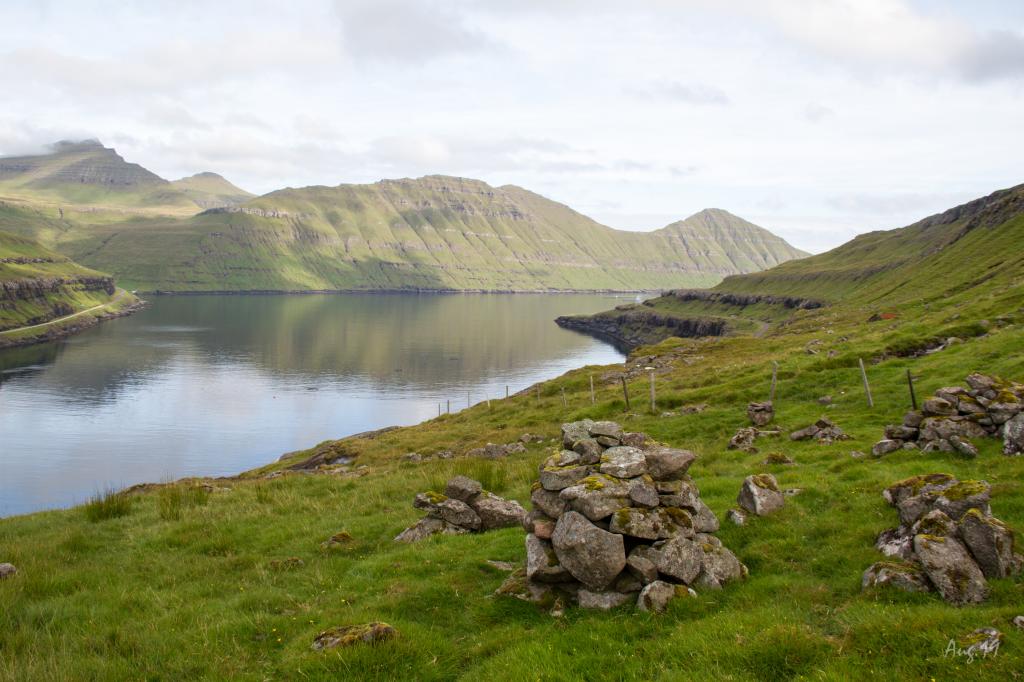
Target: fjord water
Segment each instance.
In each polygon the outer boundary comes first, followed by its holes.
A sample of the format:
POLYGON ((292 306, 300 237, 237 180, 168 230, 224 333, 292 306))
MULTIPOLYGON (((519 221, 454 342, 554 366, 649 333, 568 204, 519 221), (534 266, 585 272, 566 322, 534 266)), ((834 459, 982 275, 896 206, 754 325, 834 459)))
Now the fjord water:
POLYGON ((437 415, 438 405, 450 400, 452 412, 486 399, 504 396, 506 384, 513 392, 581 365, 620 362, 622 355, 605 344, 555 326, 558 315, 597 312, 622 301, 610 295, 356 294, 342 295, 152 297, 149 308, 133 316, 107 322, 63 342, 0 352, 0 517, 81 503, 99 490, 190 476, 229 475, 267 463, 286 452, 306 448, 324 440, 391 425, 409 425, 437 415))

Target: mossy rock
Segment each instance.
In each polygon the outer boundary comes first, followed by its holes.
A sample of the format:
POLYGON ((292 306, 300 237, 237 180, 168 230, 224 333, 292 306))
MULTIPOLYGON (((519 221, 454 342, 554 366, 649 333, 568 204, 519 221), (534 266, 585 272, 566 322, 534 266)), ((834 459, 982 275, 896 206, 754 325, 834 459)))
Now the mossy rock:
POLYGON ((423 493, 427 500, 432 504, 440 504, 449 498, 443 494, 431 490, 423 493))
POLYGON ((391 639, 397 636, 397 630, 388 624, 381 622, 373 622, 368 624, 338 626, 322 632, 315 637, 312 646, 313 650, 322 650, 355 645, 361 643, 375 645, 391 639))
POLYGON ((959 501, 970 497, 987 493, 990 489, 989 484, 984 481, 971 480, 967 481, 962 481, 941 492, 941 496, 951 501, 959 501))
POLYGON ((776 492, 780 492, 778 485, 773 476, 769 474, 756 474, 751 477, 751 481, 757 486, 761 488, 771 490, 776 492))

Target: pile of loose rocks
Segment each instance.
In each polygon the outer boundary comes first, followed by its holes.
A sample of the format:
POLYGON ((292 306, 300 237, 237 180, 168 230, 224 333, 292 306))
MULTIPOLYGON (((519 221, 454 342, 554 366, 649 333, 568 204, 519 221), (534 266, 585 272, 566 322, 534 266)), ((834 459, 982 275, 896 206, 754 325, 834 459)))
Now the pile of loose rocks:
POLYGON ((908 412, 901 425, 888 425, 885 430, 885 438, 874 445, 872 453, 877 458, 902 449, 921 449, 927 452, 936 451, 957 452, 967 457, 977 457, 978 450, 969 439, 987 437, 1002 437, 1004 455, 1024 455, 1024 385, 975 372, 965 379, 969 388, 957 387, 942 388, 922 404, 922 410, 908 412))
POLYGON ((534 510, 525 517, 527 559, 525 571, 514 573, 498 592, 540 603, 571 602, 583 607, 608 609, 634 600, 641 610, 662 611, 676 595, 696 594, 691 588, 717 589, 727 582, 746 576, 746 567, 712 534, 719 529, 719 521, 701 499, 698 489, 686 472, 696 457, 694 453, 653 442, 641 433, 627 433, 615 422, 586 420, 562 425, 562 448, 542 464, 531 498, 534 510))
POLYGON ((413 507, 427 511, 427 515, 417 523, 403 531, 394 540, 403 542, 415 542, 436 534, 464 534, 520 525, 527 511, 516 501, 505 499, 484 490, 479 482, 464 476, 456 476, 447 482, 444 494, 429 491, 415 495, 413 507))
POLYGON ((764 402, 752 402, 748 404, 747 411, 748 418, 755 427, 765 426, 773 420, 774 416, 774 410, 772 401, 766 401, 764 402))
POLYGON ((842 429, 831 420, 823 416, 813 424, 800 430, 795 431, 790 434, 790 439, 794 441, 814 439, 822 444, 829 445, 836 441, 851 439, 842 429))
POLYGON ((895 560, 875 563, 863 575, 862 588, 888 584, 907 591, 937 591, 948 602, 959 605, 984 601, 988 593, 986 578, 1003 578, 1019 574, 1024 566, 1024 557, 1014 552, 1014 534, 1004 523, 992 516, 989 503, 991 486, 985 481, 959 481, 949 474, 935 473, 910 478, 888 487, 882 495, 899 513, 900 527, 881 532, 875 545, 878 550, 895 560))

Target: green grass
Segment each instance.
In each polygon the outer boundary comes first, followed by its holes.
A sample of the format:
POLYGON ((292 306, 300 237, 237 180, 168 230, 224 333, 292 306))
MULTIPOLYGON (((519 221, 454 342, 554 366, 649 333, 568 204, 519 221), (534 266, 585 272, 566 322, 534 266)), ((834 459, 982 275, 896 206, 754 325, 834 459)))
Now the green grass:
MULTIPOLYGON (((0 560, 16 564, 18 576, 0 583, 0 679, 226 679, 791 680, 1010 680, 1020 675, 1024 633, 1010 625, 1024 603, 1023 578, 991 580, 992 596, 983 604, 956 609, 932 594, 860 590, 861 573, 882 556, 872 548, 876 534, 897 524, 897 514, 880 496, 885 486, 914 475, 940 471, 993 484, 992 512, 1012 527, 1024 529, 1024 457, 1003 457, 997 439, 978 441, 981 456, 971 461, 950 453, 897 452, 882 459, 850 457, 851 451, 869 452, 887 423, 897 423, 910 405, 905 373, 916 375, 919 400, 977 370, 1024 381, 1024 289, 1015 267, 979 282, 978 269, 990 264, 970 235, 942 253, 948 273, 937 285, 930 262, 901 272, 910 282, 932 281, 933 288, 908 290, 887 299, 853 296, 839 304, 773 321, 762 335, 668 341, 636 351, 673 359, 671 369, 657 376, 657 409, 647 409, 647 376, 628 382, 634 409, 626 413, 615 368, 583 367, 524 393, 369 438, 348 439, 343 448, 365 475, 352 477, 292 473, 269 479, 260 477, 309 455, 309 450, 230 481, 215 480, 204 504, 185 502, 195 480, 133 493, 130 513, 92 522, 82 508, 0 519, 0 560), (551 443, 531 444, 526 453, 495 461, 460 458, 406 463, 404 453, 464 452, 488 442, 509 443, 525 432, 555 437, 560 423, 583 418, 612 419, 665 443, 696 450, 700 457, 690 470, 707 504, 723 521, 746 475, 769 472, 783 488, 803 488, 781 511, 739 527, 724 523, 718 537, 750 568, 750 579, 672 603, 661 617, 623 608, 607 613, 570 609, 559 619, 532 605, 492 594, 506 576, 487 560, 523 561, 523 530, 512 528, 483 534, 436 537, 412 546, 392 542, 395 535, 422 515, 410 505, 416 492, 441 488, 453 474, 474 476, 495 492, 527 503, 538 465, 550 454, 551 443), (767 398, 773 360, 779 362, 775 421, 785 434, 827 415, 852 437, 830 446, 767 437, 752 454, 726 450, 729 437, 746 422, 746 403, 767 398), (398 637, 387 643, 319 653, 310 649, 314 636, 328 627, 384 621, 398 628, 398 637), (998 656, 972 662, 943 656, 948 642, 985 625, 999 628, 1006 637, 998 656), (920 357, 898 357, 887 351, 902 342, 949 333, 956 328, 964 342, 920 357), (856 360, 865 359, 875 405, 868 408, 856 360), (344 529, 352 541, 325 552, 320 543, 344 529), (704 412, 665 417, 663 410, 705 402, 704 412), (773 451, 795 459, 796 466, 760 463, 773 451), (590 375, 596 380, 597 404, 590 402, 590 375), (826 393, 834 399, 827 408, 816 401, 826 393)), ((1009 223, 989 232, 1003 238, 1018 228, 1009 223)))
POLYGON ((92 523, 97 523, 126 516, 131 513, 134 500, 130 495, 119 491, 109 489, 93 496, 83 507, 85 517, 92 523))

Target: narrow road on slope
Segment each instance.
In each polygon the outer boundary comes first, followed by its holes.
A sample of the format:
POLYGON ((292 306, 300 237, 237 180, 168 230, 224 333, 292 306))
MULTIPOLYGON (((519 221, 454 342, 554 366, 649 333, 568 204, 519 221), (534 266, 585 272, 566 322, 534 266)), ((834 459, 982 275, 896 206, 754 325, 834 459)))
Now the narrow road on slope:
POLYGON ((0 335, 10 334, 48 326, 65 321, 113 304, 122 298, 127 292, 121 290, 111 301, 59 318, 42 323, 3 331, 0 331, 0 335))

